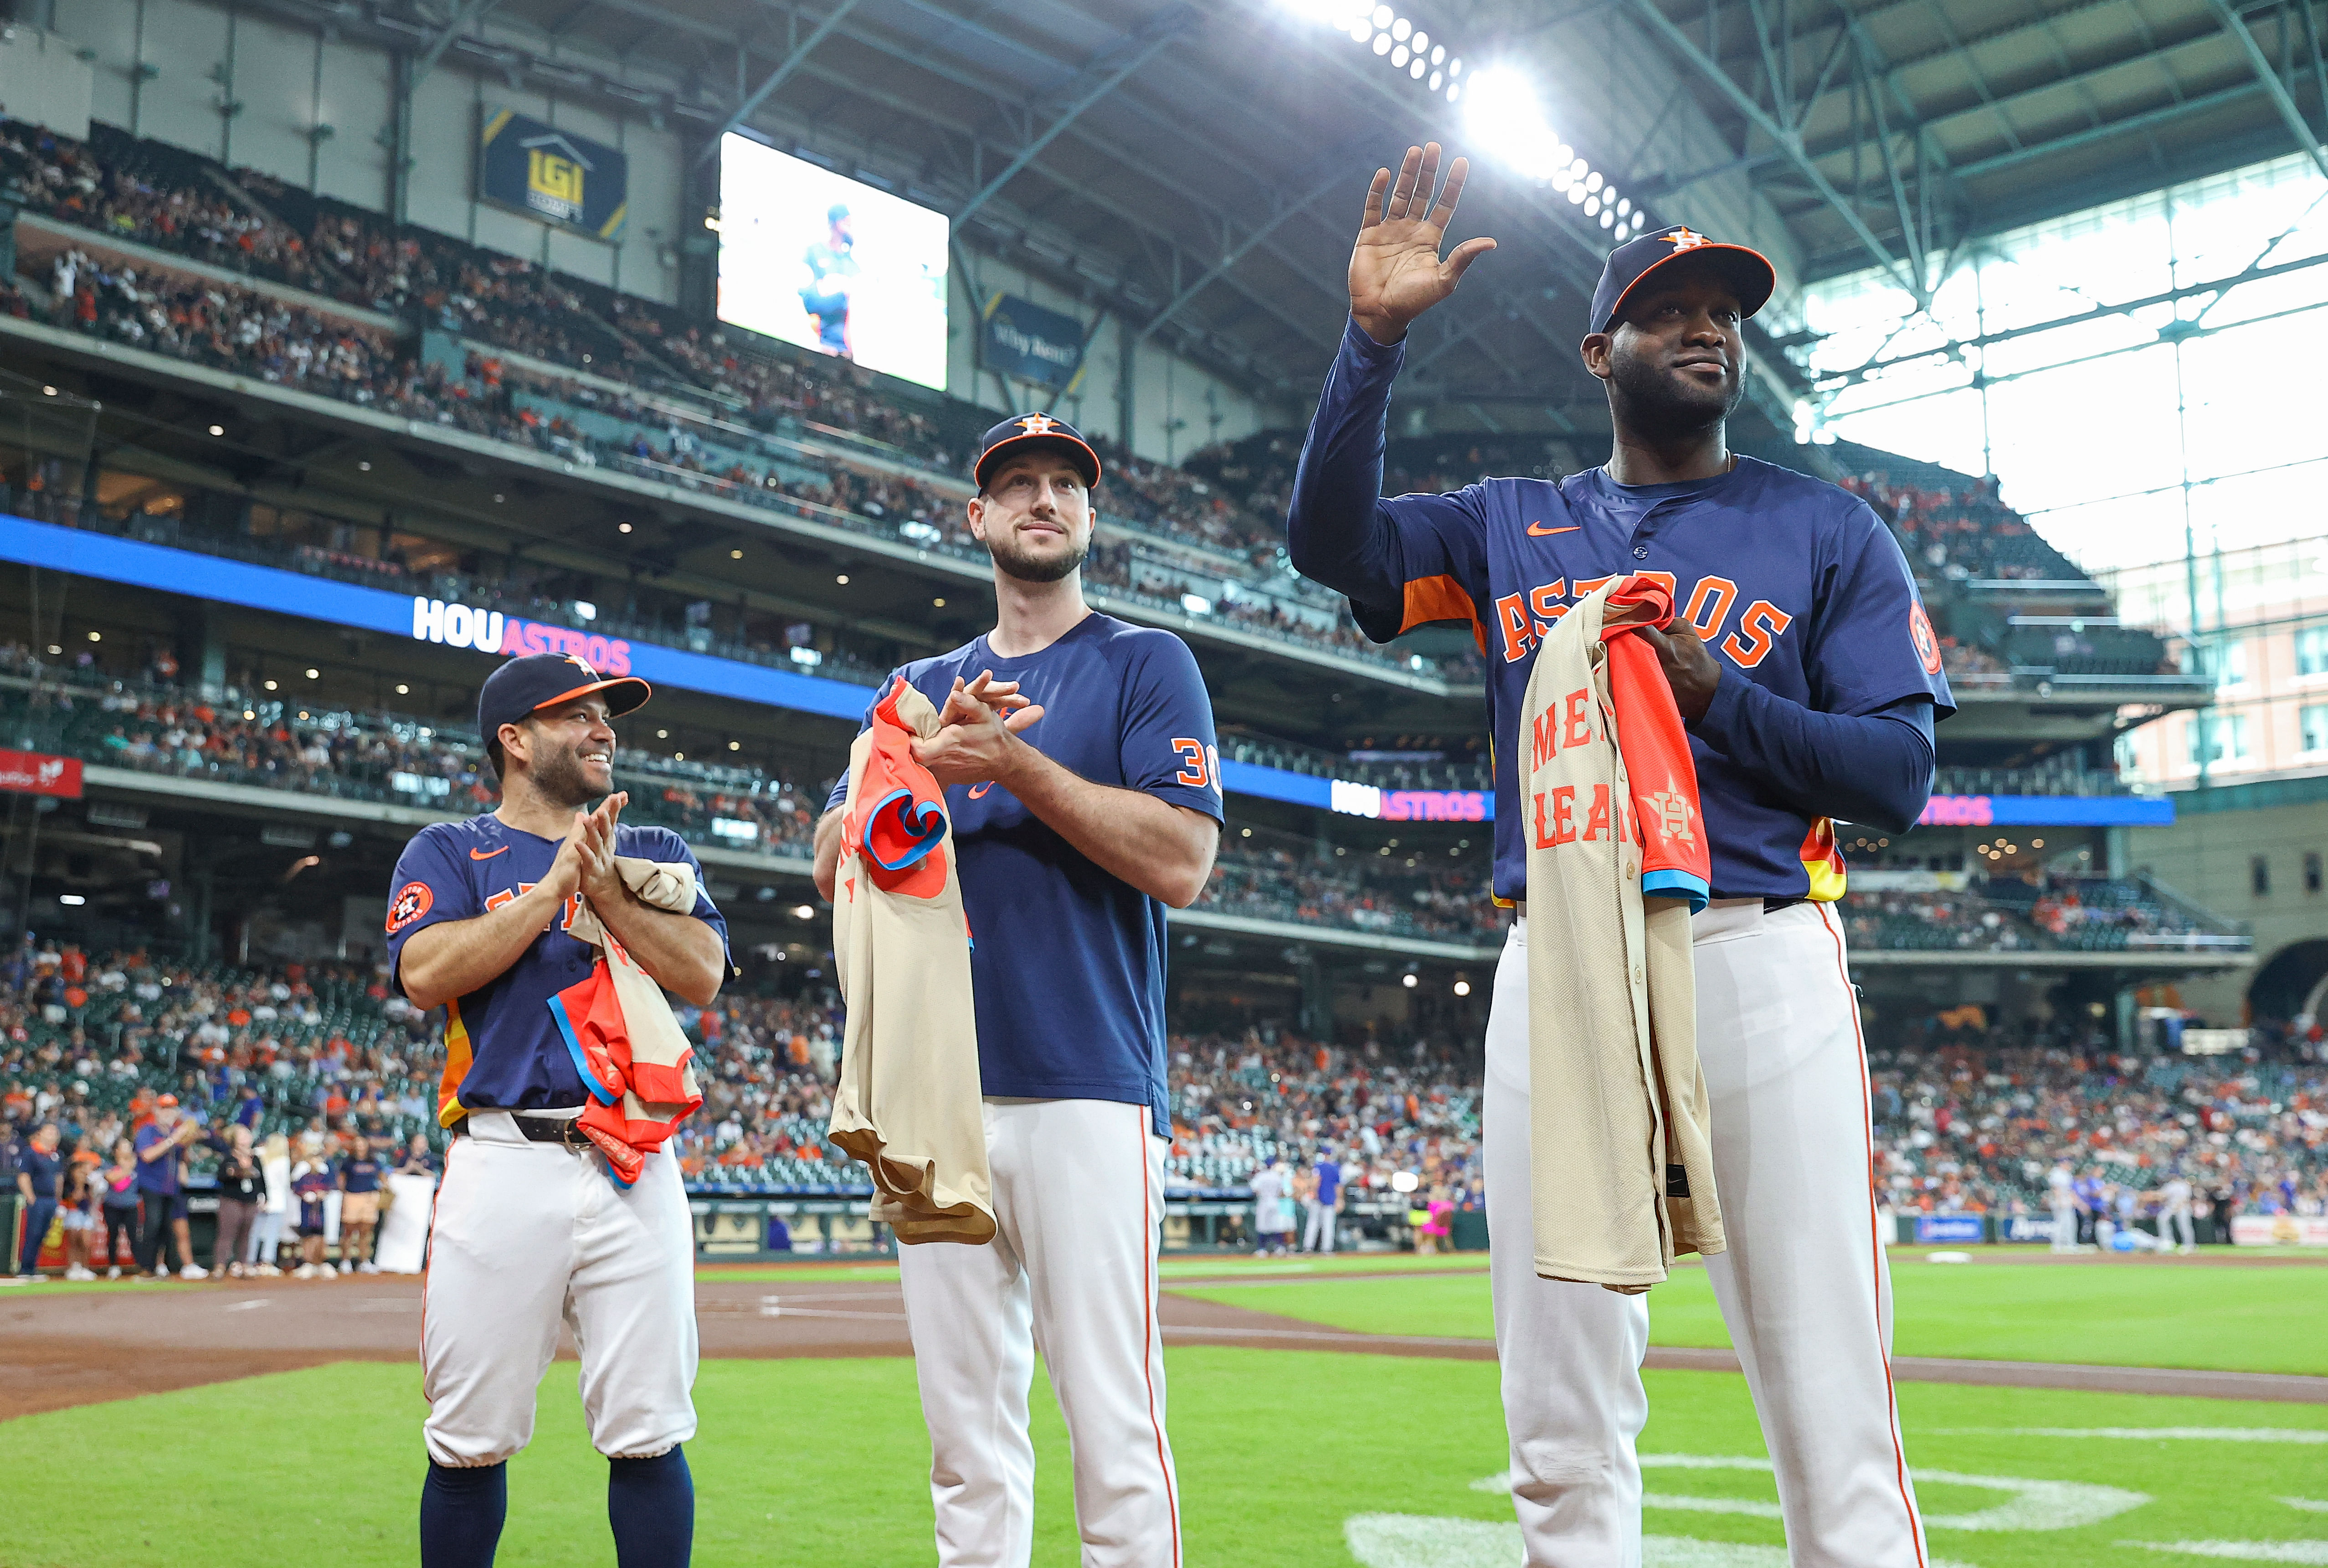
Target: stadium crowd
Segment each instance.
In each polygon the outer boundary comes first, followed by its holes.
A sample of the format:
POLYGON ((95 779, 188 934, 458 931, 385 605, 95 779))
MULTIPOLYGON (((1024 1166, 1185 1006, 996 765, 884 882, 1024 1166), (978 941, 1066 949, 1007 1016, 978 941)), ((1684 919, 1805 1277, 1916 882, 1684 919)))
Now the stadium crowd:
POLYGON ((1878 1178, 1897 1209, 2036 1216, 2045 1211, 2049 1177, 2058 1163, 2107 1188, 2111 1213, 2144 1213, 2168 1178, 2180 1175, 2222 1213, 2328 1215, 2328 1059, 2319 1030, 2268 1022, 2254 1032, 2259 1046, 2241 1058, 2118 1054, 2098 1039, 1988 1027, 1982 1019, 1937 1016, 1904 1024, 1870 1059, 1879 1141, 1878 1178))
MULTIPOLYGON (((247 1194, 249 1248, 223 1265, 362 1268, 362 1235, 337 1260, 264 1251, 321 1235, 323 1194, 373 1191, 383 1173, 432 1173, 445 1137, 432 1113, 445 1055, 440 1016, 413 1009, 371 964, 289 961, 248 969, 26 938, 0 964, 0 1184, 42 1178, 33 1201, 69 1196, 90 1219, 82 1267, 165 1267, 184 1192, 247 1194), (105 1229, 105 1210, 141 1197, 148 1222, 105 1229), (156 1161, 137 1159, 183 1118, 178 1156, 156 1161)), ((2117 1053, 2097 1036, 1990 1027, 1976 1009, 1882 1023, 1871 1057, 1879 1188, 1895 1211, 2038 1215, 2056 1163, 2091 1178, 2102 1213, 2139 1218, 2171 1177, 2189 1180, 2216 1214, 2328 1214, 2328 1056, 2319 1030, 2266 1026, 2244 1056, 2204 1058, 2117 1053)), ((1478 1058, 1440 1041, 1395 1042, 1367 1030, 1329 1042, 1261 1026, 1169 1038, 1170 1178, 1178 1188, 1281 1201, 1279 1245, 1329 1161, 1350 1199, 1478 1207, 1478 1058)), ((843 1030, 836 996, 814 968, 777 996, 768 964, 746 988, 676 1014, 695 1046, 706 1101, 672 1145, 693 1185, 707 1192, 840 1193, 861 1188, 858 1172, 824 1139, 843 1030)))

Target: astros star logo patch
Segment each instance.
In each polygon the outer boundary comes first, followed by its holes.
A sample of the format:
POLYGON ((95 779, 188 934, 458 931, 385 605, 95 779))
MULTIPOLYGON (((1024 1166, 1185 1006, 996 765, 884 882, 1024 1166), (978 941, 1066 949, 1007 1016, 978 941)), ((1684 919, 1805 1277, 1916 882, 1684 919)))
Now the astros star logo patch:
POLYGON ((1686 842, 1694 842, 1694 835, 1690 825, 1694 812, 1685 794, 1670 785, 1667 789, 1647 796, 1647 800, 1657 811, 1656 822, 1665 838, 1686 842))
POLYGON ((1037 414, 1022 418, 1017 422, 1025 432, 1030 435, 1043 435, 1051 433, 1056 427, 1057 422, 1047 415, 1037 414))
POLYGON ((1711 243, 1708 238, 1684 226, 1668 235, 1662 236, 1679 251, 1687 250, 1711 243))

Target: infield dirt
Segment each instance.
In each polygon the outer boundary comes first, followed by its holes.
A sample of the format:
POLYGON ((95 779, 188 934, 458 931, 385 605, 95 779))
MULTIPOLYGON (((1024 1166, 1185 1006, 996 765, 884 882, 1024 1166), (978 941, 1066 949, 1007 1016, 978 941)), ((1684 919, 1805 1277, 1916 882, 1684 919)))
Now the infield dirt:
MULTIPOLYGON (((0 1419, 348 1360, 413 1362, 421 1324, 421 1281, 413 1277, 362 1276, 322 1282, 234 1282, 177 1289, 33 1290, 0 1297, 0 1419)), ((699 1321, 705 1357, 753 1358, 909 1356, 900 1287, 884 1270, 803 1270, 798 1278, 737 1277, 708 1271, 697 1280, 699 1321)), ((1170 1343, 1492 1360, 1493 1342, 1473 1338, 1371 1333, 1197 1298, 1175 1289, 1252 1282, 1251 1269, 1226 1265, 1216 1274, 1181 1274, 1168 1282, 1159 1310, 1170 1343)), ((2328 1377, 1900 1357, 1894 1376, 1914 1381, 2328 1403, 2328 1377)), ((1648 1355, 1655 1368, 1734 1372, 1738 1363, 1728 1349, 1656 1347, 1648 1355)), ((1360 1280, 1371 1272, 1356 1263, 1310 1277, 1360 1280)))

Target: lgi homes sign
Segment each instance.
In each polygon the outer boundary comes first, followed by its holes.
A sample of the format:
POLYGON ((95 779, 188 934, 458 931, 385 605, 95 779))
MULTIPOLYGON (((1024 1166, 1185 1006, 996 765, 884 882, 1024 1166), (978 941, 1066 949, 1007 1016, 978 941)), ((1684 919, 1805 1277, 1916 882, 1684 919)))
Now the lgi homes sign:
POLYGON ((619 242, 627 217, 627 160, 621 151, 513 111, 488 107, 482 115, 476 179, 480 199, 518 211, 545 223, 609 243, 619 242))

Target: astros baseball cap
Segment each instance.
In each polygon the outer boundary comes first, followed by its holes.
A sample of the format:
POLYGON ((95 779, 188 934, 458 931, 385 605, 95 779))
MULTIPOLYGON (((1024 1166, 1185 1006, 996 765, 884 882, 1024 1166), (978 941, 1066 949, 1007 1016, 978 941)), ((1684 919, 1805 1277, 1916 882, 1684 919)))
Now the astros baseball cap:
POLYGON ((179 1103, 175 1094, 164 1094, 155 1103, 157 1108, 175 1108, 179 1103))
POLYGON ((972 469, 972 477, 982 492, 991 465, 1006 457, 1048 447, 1062 451, 1076 467, 1088 488, 1099 483, 1103 470, 1096 451, 1072 426, 1048 414, 1036 413, 1007 419, 992 427, 982 438, 972 469))
POLYGON ((1775 272, 1766 257, 1746 246, 1713 240, 1682 225, 1671 225, 1637 236, 1610 252, 1592 299, 1590 331, 1600 334, 1610 332, 1630 291, 1655 270, 1686 258, 1718 269, 1738 296, 1743 316, 1751 317, 1767 303, 1775 288, 1775 272))
POLYGON ((610 717, 624 715, 642 706, 652 695, 649 683, 634 677, 603 678, 587 662, 574 654, 548 653, 509 659, 489 676, 480 691, 478 716, 480 733, 490 749, 498 744, 494 737, 502 723, 518 723, 544 706, 595 693, 604 695, 610 717))

